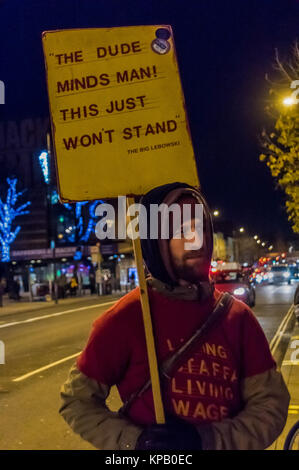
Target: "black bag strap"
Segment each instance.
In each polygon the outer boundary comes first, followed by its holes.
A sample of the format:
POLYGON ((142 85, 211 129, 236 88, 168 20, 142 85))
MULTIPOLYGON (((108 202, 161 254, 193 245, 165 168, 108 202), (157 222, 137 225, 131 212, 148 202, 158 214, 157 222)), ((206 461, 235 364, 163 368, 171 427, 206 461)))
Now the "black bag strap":
MULTIPOLYGON (((221 294, 212 312, 200 328, 196 330, 196 332, 170 357, 163 362, 160 368, 160 375, 161 375, 169 380, 178 367, 178 363, 181 362, 182 356, 186 357, 196 342, 196 345, 213 325, 224 313, 228 313, 233 302, 233 296, 227 292, 222 294, 221 294)), ((136 398, 139 398, 151 385, 151 379, 149 379, 138 391, 134 392, 124 404, 120 411, 124 414, 136 398)))

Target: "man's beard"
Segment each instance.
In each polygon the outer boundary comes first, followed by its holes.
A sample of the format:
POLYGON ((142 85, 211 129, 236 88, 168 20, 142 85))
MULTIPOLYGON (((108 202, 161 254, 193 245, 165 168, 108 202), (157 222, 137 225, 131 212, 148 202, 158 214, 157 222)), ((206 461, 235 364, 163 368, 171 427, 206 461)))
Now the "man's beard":
POLYGON ((175 271, 178 278, 189 282, 193 284, 197 284, 201 282, 205 282, 209 280, 209 269, 210 265, 209 261, 204 259, 199 261, 195 264, 188 263, 188 259, 191 257, 186 257, 181 263, 177 263, 175 267, 175 271))

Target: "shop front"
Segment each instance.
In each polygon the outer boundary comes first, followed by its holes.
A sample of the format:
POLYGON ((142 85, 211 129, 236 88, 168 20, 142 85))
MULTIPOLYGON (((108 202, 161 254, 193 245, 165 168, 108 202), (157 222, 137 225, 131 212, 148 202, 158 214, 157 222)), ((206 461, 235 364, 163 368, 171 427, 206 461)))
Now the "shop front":
POLYGON ((20 285, 20 295, 28 295, 33 300, 49 300, 53 297, 55 281, 57 286, 57 292, 58 298, 63 298, 69 295, 82 295, 95 292, 94 271, 89 252, 89 247, 67 247, 52 249, 12 251, 12 257, 13 261, 10 264, 10 274, 11 282, 17 281, 20 285))

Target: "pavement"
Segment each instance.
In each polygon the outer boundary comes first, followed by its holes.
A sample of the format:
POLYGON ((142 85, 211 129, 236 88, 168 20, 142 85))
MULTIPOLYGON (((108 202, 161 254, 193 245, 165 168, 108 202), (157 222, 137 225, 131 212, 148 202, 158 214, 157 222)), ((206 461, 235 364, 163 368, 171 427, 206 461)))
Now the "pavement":
POLYGON ((68 306, 74 304, 78 304, 78 302, 87 303, 97 302, 101 301, 105 302, 120 297, 126 293, 124 292, 117 292, 110 295, 104 295, 100 296, 96 294, 90 295, 90 294, 78 296, 70 297, 63 299, 58 299, 58 304, 55 304, 55 300, 45 301, 29 301, 28 295, 23 295, 21 301, 13 301, 8 298, 8 295, 3 296, 3 305, 0 309, 0 318, 12 315, 21 313, 38 311, 42 309, 46 309, 57 306, 68 306))
MULTIPOLYGON (((292 427, 299 419, 299 325, 297 321, 290 338, 289 344, 281 366, 281 371, 289 391, 291 398, 287 421, 282 433, 279 437, 268 450, 282 450, 287 436, 292 427)), ((299 450, 299 441, 297 438, 295 447, 292 447, 292 450, 299 450)))

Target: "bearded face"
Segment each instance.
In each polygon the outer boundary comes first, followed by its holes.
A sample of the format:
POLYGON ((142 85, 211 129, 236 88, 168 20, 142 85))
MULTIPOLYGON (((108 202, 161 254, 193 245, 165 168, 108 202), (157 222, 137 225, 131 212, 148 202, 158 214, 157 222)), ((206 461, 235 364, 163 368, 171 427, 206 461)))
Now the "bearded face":
POLYGON ((195 242, 196 233, 195 232, 196 227, 195 220, 191 219, 191 229, 195 236, 192 239, 184 237, 184 232, 182 230, 180 239, 172 238, 169 243, 169 250, 173 269, 178 279, 193 283, 207 281, 209 277, 210 261, 209 257, 207 255, 207 248, 205 240, 206 236, 203 236, 202 245, 200 249, 194 250, 186 249, 186 244, 195 242))

